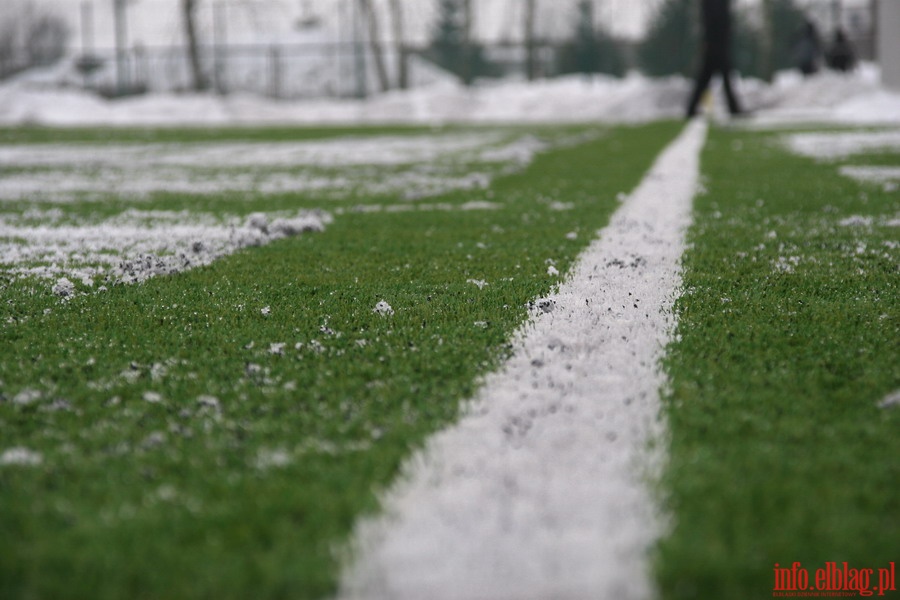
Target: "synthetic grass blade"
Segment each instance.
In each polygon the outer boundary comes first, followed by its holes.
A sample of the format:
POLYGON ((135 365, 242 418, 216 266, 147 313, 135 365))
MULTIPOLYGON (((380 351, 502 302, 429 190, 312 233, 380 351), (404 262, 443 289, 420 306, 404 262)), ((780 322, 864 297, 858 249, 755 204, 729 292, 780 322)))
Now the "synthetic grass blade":
MULTIPOLYGON (((778 570, 798 564, 814 587, 818 570, 832 563, 875 572, 900 559, 900 411, 884 399, 900 387, 900 283, 896 216, 900 207, 896 192, 880 184, 862 184, 840 175, 840 163, 817 162, 788 153, 780 134, 719 130, 714 130, 702 159, 707 192, 698 198, 690 250, 685 257, 684 294, 678 303, 678 341, 669 348, 667 366, 673 386, 666 405, 671 431, 670 467, 665 480, 674 521, 673 533, 661 543, 658 570, 664 598, 760 598, 780 589, 801 593, 805 588, 779 586, 778 570)), ((827 581, 813 591, 857 592, 827 581)))
MULTIPOLYGON (((513 332, 527 315, 526 303, 549 292, 563 274, 616 207, 618 195, 633 188, 656 153, 677 132, 675 122, 631 128, 542 129, 501 133, 583 141, 545 153, 486 187, 475 186, 423 200, 353 193, 337 199, 303 192, 267 196, 165 195, 142 199, 141 209, 233 214, 323 208, 336 215, 326 230, 243 250, 202 268, 96 293, 79 286, 76 295, 64 301, 52 294, 48 282, 3 274, 0 325, 0 599, 133 598, 320 598, 336 590, 336 553, 360 515, 377 509, 377 491, 391 482, 402 459, 427 436, 456 419, 459 401, 472 395, 476 380, 504 358, 513 332), (394 312, 373 310, 385 301, 394 312)), ((111 199, 76 198, 59 210, 75 219, 105 218, 134 207, 109 189, 111 199)), ((145 134, 178 145, 199 138, 267 140, 287 132, 183 131, 145 134)), ((81 138, 140 138, 136 132, 73 132, 60 135, 81 138)), ((9 134, 19 143, 49 134, 40 130, 9 134)), ((395 171, 368 169, 374 184, 395 171)), ((404 177, 418 173, 400 165, 404 177)))

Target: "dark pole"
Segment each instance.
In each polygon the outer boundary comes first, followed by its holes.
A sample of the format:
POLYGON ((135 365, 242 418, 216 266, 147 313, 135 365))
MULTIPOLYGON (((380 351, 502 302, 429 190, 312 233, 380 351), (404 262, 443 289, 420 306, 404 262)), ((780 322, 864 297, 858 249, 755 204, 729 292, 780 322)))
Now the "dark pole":
POLYGON ((537 72, 536 63, 535 26, 536 0, 526 0, 524 18, 524 40, 526 56, 526 76, 529 81, 536 79, 537 72))
POLYGON ((81 18, 82 40, 82 54, 85 56, 90 56, 94 54, 93 10, 92 2, 86 0, 81 3, 81 18))
POLYGON ((762 70, 763 76, 766 81, 772 81, 774 74, 774 35, 773 12, 772 0, 763 0, 761 8, 763 12, 762 19, 762 70))
POLYGON ((225 54, 227 50, 226 33, 225 4, 223 0, 218 0, 213 6, 214 66, 215 88, 220 95, 226 92, 225 80, 226 58, 225 54))
POLYGON ((367 93, 367 81, 366 66, 363 41, 362 38, 362 26, 358 0, 349 0, 351 5, 352 15, 353 44, 354 52, 354 66, 356 81, 356 97, 362 99, 366 97, 367 93))
POLYGON ((127 67, 126 63, 127 29, 125 3, 126 0, 113 0, 115 25, 116 66, 117 78, 117 91, 118 95, 123 95, 127 89, 127 67))

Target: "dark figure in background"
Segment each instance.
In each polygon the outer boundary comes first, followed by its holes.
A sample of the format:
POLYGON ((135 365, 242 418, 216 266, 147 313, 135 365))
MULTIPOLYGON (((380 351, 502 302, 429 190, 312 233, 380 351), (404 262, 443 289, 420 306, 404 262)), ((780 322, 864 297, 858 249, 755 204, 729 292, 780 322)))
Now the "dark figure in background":
POLYGON ((696 78, 695 86, 687 108, 688 119, 696 115, 698 104, 716 73, 721 76, 729 111, 733 115, 738 115, 743 112, 737 98, 730 79, 731 63, 731 33, 730 0, 702 0, 703 50, 702 66, 696 78))
POLYGON ((795 63, 804 76, 809 76, 814 74, 819 71, 822 52, 822 47, 820 37, 817 29, 815 25, 811 20, 807 19, 802 26, 795 40, 793 51, 795 63))
POLYGON ((834 32, 834 38, 826 53, 826 62, 829 68, 839 71, 846 72, 854 68, 856 61, 855 52, 852 45, 843 30, 839 28, 834 32))

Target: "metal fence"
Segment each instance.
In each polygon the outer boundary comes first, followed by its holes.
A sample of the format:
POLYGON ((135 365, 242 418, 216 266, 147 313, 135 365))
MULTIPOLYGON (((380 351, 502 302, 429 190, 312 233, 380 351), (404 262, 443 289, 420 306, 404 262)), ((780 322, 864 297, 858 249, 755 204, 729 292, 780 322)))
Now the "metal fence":
MULTIPOLYGON (((364 97, 382 91, 383 87, 370 46, 352 43, 307 43, 303 44, 251 44, 201 48, 202 78, 208 89, 224 94, 245 92, 280 99, 364 97)), ((85 87, 110 96, 147 92, 181 92, 194 89, 195 84, 187 49, 181 46, 151 48, 134 48, 118 54, 110 51, 80 58, 75 64, 77 82, 85 87)), ((485 54, 501 76, 524 76, 527 58, 526 50, 523 44, 506 43, 483 46, 485 54)), ((409 88, 456 78, 426 58, 424 49, 407 48, 405 52, 409 88)), ((558 74, 558 44, 540 43, 534 49, 536 75, 546 77, 558 74)), ((399 87, 399 56, 396 46, 385 44, 381 51, 388 87, 392 89, 399 87)))

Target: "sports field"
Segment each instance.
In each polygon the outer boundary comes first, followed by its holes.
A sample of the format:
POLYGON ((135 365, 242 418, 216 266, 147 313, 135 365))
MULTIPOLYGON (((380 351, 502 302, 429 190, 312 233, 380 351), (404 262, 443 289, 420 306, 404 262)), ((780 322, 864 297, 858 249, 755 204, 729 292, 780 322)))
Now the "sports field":
MULTIPOLYGON (((410 462, 420 461, 431 436, 454 426, 491 378, 515 358, 521 336, 554 310, 548 300, 568 284, 584 252, 631 198, 662 151, 685 131, 681 122, 661 121, 646 125, 165 129, 4 129, 0 137, 0 598, 319 598, 362 593, 342 579, 350 566, 366 559, 354 544, 360 523, 376 517, 410 462)), ((782 568, 800 562, 811 576, 831 562, 874 572, 865 589, 897 595, 879 576, 900 558, 900 277, 900 129, 746 129, 710 124, 699 158, 699 179, 672 309, 623 297, 633 327, 663 310, 671 329, 661 346, 658 435, 640 442, 656 475, 640 478, 658 511, 645 560, 646 579, 616 595, 625 599, 655 588, 661 598, 756 598, 790 587, 782 568)), ((531 568, 541 573, 538 597, 595 598, 603 587, 571 588, 548 557, 531 568)), ((526 418, 504 422, 506 438, 527 440, 540 420, 570 405, 551 403, 526 418)), ((625 437, 626 420, 602 428, 594 458, 625 437)), ((607 268, 642 273, 639 256, 607 268)), ((477 587, 462 596, 445 588, 431 597, 480 598, 477 587)), ((592 573, 589 544, 577 567, 592 573)), ((862 576, 841 590, 862 591, 862 576)), ((516 485, 501 481, 514 500, 516 485)))

